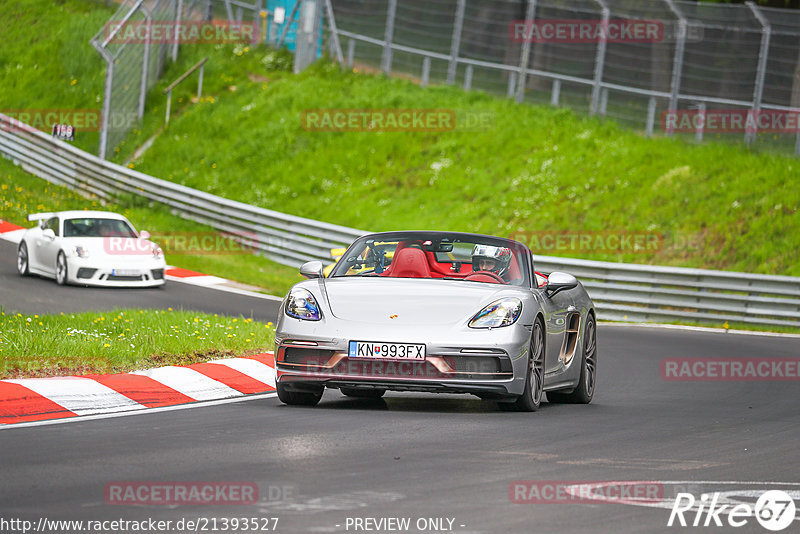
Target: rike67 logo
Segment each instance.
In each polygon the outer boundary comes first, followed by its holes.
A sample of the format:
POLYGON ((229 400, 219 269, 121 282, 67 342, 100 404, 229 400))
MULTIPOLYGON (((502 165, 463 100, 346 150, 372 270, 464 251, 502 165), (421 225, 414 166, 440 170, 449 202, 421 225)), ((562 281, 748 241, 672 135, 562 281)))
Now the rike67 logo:
POLYGON ((789 527, 795 519, 796 506, 792 496, 781 490, 769 490, 760 495, 754 505, 747 503, 724 503, 720 492, 702 494, 698 500, 692 493, 679 493, 675 498, 667 526, 694 527, 721 527, 725 526, 737 528, 749 524, 753 517, 764 528, 771 531, 781 531, 789 527))

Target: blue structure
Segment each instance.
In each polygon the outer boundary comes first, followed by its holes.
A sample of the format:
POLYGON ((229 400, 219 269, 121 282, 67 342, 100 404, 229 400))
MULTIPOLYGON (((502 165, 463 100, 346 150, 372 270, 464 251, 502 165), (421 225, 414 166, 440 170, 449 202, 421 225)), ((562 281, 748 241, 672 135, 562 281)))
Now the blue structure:
MULTIPOLYGON (((266 42, 275 44, 280 37, 296 5, 302 2, 302 0, 265 0, 266 6, 266 10, 270 13, 274 13, 276 8, 284 8, 285 12, 285 20, 283 24, 277 24, 268 24, 266 42), (272 32, 275 27, 274 35, 272 32)), ((301 13, 301 7, 298 6, 294 21, 292 21, 283 44, 292 52, 295 53, 296 34, 298 23, 301 13)), ((321 57, 325 1, 321 0, 318 3, 318 7, 322 12, 319 42, 317 57, 321 57)))

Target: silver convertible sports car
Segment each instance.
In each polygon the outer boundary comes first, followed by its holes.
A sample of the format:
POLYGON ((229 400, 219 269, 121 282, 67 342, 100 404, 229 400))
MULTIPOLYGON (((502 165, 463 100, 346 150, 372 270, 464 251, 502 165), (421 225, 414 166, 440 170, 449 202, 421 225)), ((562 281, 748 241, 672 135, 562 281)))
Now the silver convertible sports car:
POLYGON ((327 279, 320 261, 307 262, 299 271, 309 279, 295 285, 283 301, 276 332, 277 394, 285 404, 317 405, 326 386, 353 397, 381 397, 386 390, 474 394, 482 399, 497 401, 501 409, 512 411, 536 411, 546 391, 549 403, 590 403, 594 394, 597 358, 595 309, 592 302, 577 278, 561 272, 536 273, 532 252, 524 245, 512 240, 467 233, 413 231, 371 234, 361 237, 349 247, 327 279))

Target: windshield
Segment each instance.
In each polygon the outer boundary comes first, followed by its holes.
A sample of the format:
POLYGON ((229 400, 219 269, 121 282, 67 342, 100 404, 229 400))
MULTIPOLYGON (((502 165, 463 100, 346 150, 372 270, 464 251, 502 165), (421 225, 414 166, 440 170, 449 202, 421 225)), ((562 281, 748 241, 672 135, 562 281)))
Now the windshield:
POLYGON ((133 229, 126 221, 117 219, 97 218, 77 218, 66 220, 64 224, 64 237, 118 237, 135 238, 138 236, 133 229))
POLYGON ((365 276, 375 277, 441 279, 445 280, 529 286, 526 249, 523 245, 509 240, 469 234, 434 232, 406 232, 402 233, 365 236, 356 241, 341 258, 332 272, 331 277, 365 276))

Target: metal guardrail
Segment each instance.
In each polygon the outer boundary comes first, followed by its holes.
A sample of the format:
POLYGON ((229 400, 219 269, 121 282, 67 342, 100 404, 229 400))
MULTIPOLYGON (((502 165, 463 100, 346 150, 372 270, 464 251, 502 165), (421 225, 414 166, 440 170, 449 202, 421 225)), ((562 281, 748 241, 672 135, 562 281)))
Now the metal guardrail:
MULTIPOLYGON (((111 201, 122 195, 131 194, 168 206, 180 216, 238 236, 267 256, 283 264, 295 266, 312 259, 330 261, 330 249, 346 245, 367 232, 286 214, 227 199, 167 181, 106 161, 0 114, 0 153, 36 176, 88 195, 111 201)), ((537 270, 548 272, 559 270, 570 272, 580 279, 595 302, 600 319, 611 320, 646 321, 737 322, 750 324, 800 327, 800 278, 794 277, 593 261, 547 256, 535 256, 537 270)))

